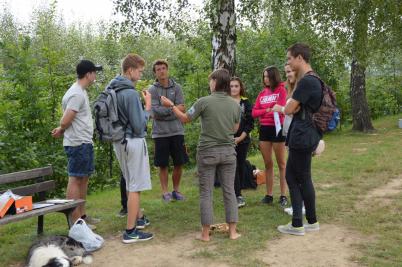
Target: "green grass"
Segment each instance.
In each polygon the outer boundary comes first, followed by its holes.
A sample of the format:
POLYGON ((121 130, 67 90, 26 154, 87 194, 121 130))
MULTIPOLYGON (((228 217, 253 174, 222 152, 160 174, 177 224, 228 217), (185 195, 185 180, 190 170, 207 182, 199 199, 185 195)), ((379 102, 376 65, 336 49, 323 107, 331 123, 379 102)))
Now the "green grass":
MULTIPOLYGON (((317 212, 321 223, 333 223, 353 229, 368 239, 358 247, 362 256, 358 259, 362 264, 370 266, 399 266, 402 261, 402 192, 393 197, 390 205, 386 206, 374 201, 364 209, 359 210, 354 207, 370 190, 385 184, 395 177, 402 175, 402 130, 397 128, 398 115, 373 121, 377 131, 373 134, 363 134, 352 132, 347 129, 325 136, 327 147, 323 155, 313 159, 313 179, 316 187, 317 201, 317 212)), ((210 245, 202 246, 191 256, 195 258, 206 258, 239 266, 264 266, 263 262, 255 258, 254 252, 263 249, 267 242, 278 237, 276 226, 288 222, 290 217, 281 210, 278 205, 268 206, 258 203, 264 194, 265 188, 261 186, 256 190, 247 190, 243 192, 246 198, 247 206, 240 210, 239 230, 243 237, 232 243, 225 235, 215 235, 210 245)), ((187 197, 187 202, 166 204, 161 202, 159 183, 156 172, 152 175, 154 190, 142 193, 142 203, 146 213, 152 221, 151 229, 160 240, 168 242, 172 238, 200 230, 198 188, 194 170, 187 170, 184 175, 182 191, 187 197)), ((0 253, 4 266, 17 262, 23 261, 31 243, 36 237, 36 218, 0 227, 0 253)), ((90 214, 104 220, 99 224, 97 232, 106 237, 118 234, 125 226, 125 218, 116 218, 116 213, 120 210, 119 200, 120 194, 117 188, 93 193, 88 198, 88 209, 90 214)), ((67 234, 65 219, 62 214, 45 215, 45 234, 67 234)), ((214 194, 215 222, 224 222, 224 214, 222 197, 220 189, 215 189, 214 194)), ((261 169, 263 165, 260 154, 250 156, 250 160, 261 169)), ((279 195, 278 179, 276 179, 274 193, 275 202, 279 195)))

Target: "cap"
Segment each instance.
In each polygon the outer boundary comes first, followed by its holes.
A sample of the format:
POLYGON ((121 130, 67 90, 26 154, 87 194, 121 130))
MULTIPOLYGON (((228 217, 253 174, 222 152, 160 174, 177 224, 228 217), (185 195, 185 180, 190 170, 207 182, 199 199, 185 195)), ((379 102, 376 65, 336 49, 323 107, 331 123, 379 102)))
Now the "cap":
POLYGON ((103 69, 101 65, 96 65, 92 62, 88 60, 81 60, 78 64, 76 68, 77 75, 79 76, 83 76, 89 72, 97 71, 101 71, 103 69))

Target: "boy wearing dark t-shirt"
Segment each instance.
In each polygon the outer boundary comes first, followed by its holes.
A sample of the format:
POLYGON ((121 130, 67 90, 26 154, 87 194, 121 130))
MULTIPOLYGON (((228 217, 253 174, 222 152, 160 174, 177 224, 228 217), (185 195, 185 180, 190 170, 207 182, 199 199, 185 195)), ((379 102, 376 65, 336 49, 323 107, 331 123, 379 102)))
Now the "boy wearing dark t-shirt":
POLYGON ((312 71, 309 61, 311 52, 309 47, 305 44, 297 43, 288 48, 287 53, 287 62, 296 73, 296 77, 302 77, 298 83, 296 88, 291 98, 283 109, 283 112, 288 115, 293 114, 293 120, 288 133, 288 140, 289 153, 286 170, 286 179, 288 184, 293 211, 292 222, 286 225, 282 225, 278 226, 278 230, 283 233, 297 235, 303 235, 309 231, 319 231, 319 224, 316 217, 315 206, 315 192, 311 177, 311 165, 312 153, 316 148, 322 136, 313 124, 312 117, 312 113, 316 112, 321 105, 322 91, 320 81, 315 77, 308 74, 312 71), (303 224, 302 211, 303 201, 305 206, 307 223, 303 224))

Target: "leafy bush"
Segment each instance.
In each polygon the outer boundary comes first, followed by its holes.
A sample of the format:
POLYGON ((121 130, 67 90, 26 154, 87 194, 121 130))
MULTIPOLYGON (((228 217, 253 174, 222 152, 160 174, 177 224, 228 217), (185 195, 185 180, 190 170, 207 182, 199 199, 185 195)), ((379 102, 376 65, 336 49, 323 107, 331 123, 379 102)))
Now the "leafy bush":
POLYGON ((390 83, 388 77, 380 77, 382 78, 374 77, 369 77, 367 80, 367 94, 368 102, 370 109, 370 113, 372 118, 377 118, 383 116, 397 114, 401 111, 401 106, 400 101, 398 105, 398 96, 396 93, 401 90, 396 90, 396 84, 390 83))

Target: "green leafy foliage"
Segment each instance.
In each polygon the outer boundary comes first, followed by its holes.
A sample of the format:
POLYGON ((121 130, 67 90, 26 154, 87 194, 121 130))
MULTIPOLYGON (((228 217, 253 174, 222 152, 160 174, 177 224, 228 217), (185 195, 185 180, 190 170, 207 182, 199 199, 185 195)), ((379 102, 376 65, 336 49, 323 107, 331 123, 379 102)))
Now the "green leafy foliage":
MULTIPOLYGON (((103 22, 96 25, 73 24, 67 27, 55 11, 55 5, 35 11, 32 20, 26 25, 19 25, 6 10, 0 14, 0 132, 0 173, 10 172, 52 164, 55 170, 55 176, 60 194, 67 183, 66 159, 62 146, 62 140, 51 138, 50 131, 57 126, 62 115, 61 104, 62 96, 75 80, 75 66, 82 57, 103 65, 104 69, 97 77, 97 82, 89 88, 89 98, 93 101, 113 77, 120 73, 120 61, 128 53, 137 53, 144 57, 147 62, 143 80, 137 83, 137 90, 146 89, 153 81, 152 62, 160 57, 168 60, 170 74, 183 88, 187 109, 199 98, 209 94, 208 75, 211 70, 211 31, 209 22, 202 20, 188 20, 184 25, 186 30, 179 29, 175 34, 155 34, 124 32, 116 32, 115 26, 109 22, 103 22)), ((237 30, 236 74, 245 82, 249 99, 253 103, 262 86, 261 81, 261 72, 265 66, 276 65, 282 70, 285 62, 286 48, 298 41, 307 42, 313 49, 313 67, 327 83, 331 85, 337 94, 338 104, 341 108, 343 124, 351 122, 349 85, 350 71, 348 66, 349 56, 345 49, 331 37, 314 30, 308 22, 296 24, 278 8, 268 12, 270 5, 264 2, 256 3, 250 1, 241 6, 242 14, 247 11, 247 5, 264 15, 264 19, 247 24, 243 19, 237 30)), ((400 41, 400 33, 394 31, 394 35, 383 33, 395 46, 388 50, 370 54, 367 75, 367 95, 372 117, 394 114, 401 111, 402 92, 401 88, 402 80, 400 41)), ((101 189, 118 184, 119 167, 109 144, 100 143, 95 139, 96 171, 94 177, 90 179, 90 189, 101 189)), ((194 163, 200 128, 200 121, 195 121, 185 126, 186 132, 186 142, 190 155, 191 164, 194 163)), ((252 148, 257 149, 258 126, 251 134, 254 140, 252 148)), ((147 137, 151 162, 153 157, 153 140, 147 137)), ((150 136, 152 123, 148 124, 148 136, 150 136)))

